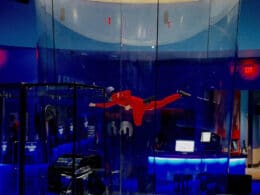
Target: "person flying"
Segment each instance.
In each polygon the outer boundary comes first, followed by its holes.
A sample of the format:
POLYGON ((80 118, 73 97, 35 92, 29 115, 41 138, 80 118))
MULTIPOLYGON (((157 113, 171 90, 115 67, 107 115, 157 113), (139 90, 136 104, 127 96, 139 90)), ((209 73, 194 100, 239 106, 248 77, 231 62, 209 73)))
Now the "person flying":
POLYGON ((109 101, 105 103, 89 103, 89 107, 108 108, 117 105, 124 107, 125 110, 132 110, 133 112, 133 116, 134 124, 137 126, 141 126, 143 118, 145 112, 153 110, 160 109, 169 104, 178 100, 184 96, 190 96, 192 95, 188 93, 180 90, 176 93, 170 95, 160 100, 154 100, 148 101, 148 102, 141 98, 136 96, 133 96, 130 90, 123 90, 125 91, 114 92, 111 96, 110 101, 109 101))

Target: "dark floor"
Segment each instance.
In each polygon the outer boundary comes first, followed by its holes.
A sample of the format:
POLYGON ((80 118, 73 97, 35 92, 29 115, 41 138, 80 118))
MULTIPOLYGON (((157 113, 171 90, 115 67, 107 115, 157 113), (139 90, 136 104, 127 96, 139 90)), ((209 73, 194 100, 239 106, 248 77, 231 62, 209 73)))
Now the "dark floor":
MULTIPOLYGON (((25 168, 25 173, 28 177, 25 178, 25 195, 58 195, 58 193, 54 193, 48 192, 47 183, 47 179, 45 175, 46 173, 46 165, 42 164, 43 165, 37 165, 37 168, 31 166, 25 168)), ((0 195, 17 195, 18 184, 16 181, 20 178, 16 177, 19 169, 11 165, 5 165, 1 164, 0 167, 0 195)), ((183 193, 176 191, 177 186, 172 183, 157 183, 156 187, 156 191, 158 191, 158 194, 179 194, 183 195, 183 193)), ((135 191, 137 191, 137 182, 134 178, 133 180, 123 184, 127 188, 127 192, 121 194, 134 194, 136 195, 135 191)), ((260 195, 260 180, 253 180, 252 185, 252 190, 251 195, 260 195)), ((196 194, 198 185, 197 181, 193 181, 196 183, 191 184, 187 193, 185 194, 196 194)), ((203 194, 207 195, 207 190, 198 194, 204 195, 203 194)), ((117 188, 113 194, 118 194, 119 188, 117 188)), ((139 193, 142 194, 152 194, 148 192, 149 193, 139 193)))

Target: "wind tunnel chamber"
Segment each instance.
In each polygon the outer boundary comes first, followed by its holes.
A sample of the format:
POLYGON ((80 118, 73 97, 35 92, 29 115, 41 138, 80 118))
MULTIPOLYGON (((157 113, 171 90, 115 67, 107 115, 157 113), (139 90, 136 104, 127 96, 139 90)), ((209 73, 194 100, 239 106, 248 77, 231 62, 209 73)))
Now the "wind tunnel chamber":
POLYGON ((229 192, 229 176, 234 174, 245 175, 245 157, 240 155, 239 143, 240 139, 239 128, 235 128, 238 119, 236 114, 241 95, 235 89, 235 83, 237 63, 237 30, 240 0, 171 0, 129 1, 125 0, 117 1, 101 1, 80 0, 68 1, 36 0, 36 6, 39 28, 38 50, 39 78, 40 82, 49 82, 62 83, 73 82, 96 86, 101 86, 105 89, 104 100, 94 96, 82 109, 105 113, 102 118, 96 124, 102 126, 99 136, 103 138, 104 144, 103 168, 106 173, 104 179, 106 192, 110 194, 143 193, 169 194, 182 193, 195 194, 200 192, 216 194, 229 192))

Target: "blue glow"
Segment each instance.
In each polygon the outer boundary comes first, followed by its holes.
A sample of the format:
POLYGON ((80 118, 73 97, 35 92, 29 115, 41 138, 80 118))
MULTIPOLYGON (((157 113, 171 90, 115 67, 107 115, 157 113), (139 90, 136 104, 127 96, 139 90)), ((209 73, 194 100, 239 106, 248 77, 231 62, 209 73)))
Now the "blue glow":
POLYGON ((157 157, 148 157, 148 159, 149 163, 164 164, 181 164, 185 163, 192 164, 196 164, 201 163, 201 159, 196 159, 180 158, 173 158, 157 157))
POLYGON ((227 163, 227 158, 206 158, 202 160, 204 163, 209 164, 218 164, 216 163, 220 164, 224 164, 227 163))
POLYGON ((73 132, 73 124, 70 124, 69 127, 70 131, 73 132))
POLYGON ((64 130, 62 126, 60 126, 62 125, 58 126, 58 131, 60 135, 63 135, 64 130))
POLYGON ((87 128, 88 128, 88 120, 85 120, 84 123, 84 127, 87 128))
POLYGON ((3 143, 1 147, 2 147, 2 150, 4 153, 7 149, 7 144, 5 143, 3 143))
POLYGON ((235 159, 230 159, 229 163, 230 165, 230 166, 245 165, 246 163, 246 159, 244 158, 237 158, 235 159))
MULTIPOLYGON (((224 157, 218 158, 182 158, 158 157, 154 157, 150 156, 148 157, 148 161, 149 163, 162 164, 170 164, 174 165, 179 164, 198 164, 202 163, 209 164, 226 164, 228 158, 224 157)), ((245 158, 237 158, 233 159, 230 159, 230 166, 244 165, 245 163, 245 158)))
POLYGON ((30 152, 34 152, 36 150, 37 146, 32 144, 28 145, 26 145, 25 148, 30 152))

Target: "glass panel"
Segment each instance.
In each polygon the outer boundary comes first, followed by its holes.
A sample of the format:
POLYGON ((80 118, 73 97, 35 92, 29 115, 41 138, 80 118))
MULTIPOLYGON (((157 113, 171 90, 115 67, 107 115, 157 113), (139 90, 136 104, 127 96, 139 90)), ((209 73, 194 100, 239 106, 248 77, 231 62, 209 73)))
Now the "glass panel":
POLYGON ((160 3, 159 8, 158 33, 158 59, 162 60, 166 59, 187 58, 201 58, 207 55, 208 46, 209 28, 210 6, 210 0, 198 1, 191 0, 189 1, 174 1, 171 3, 160 3))
POLYGON ((161 110, 161 121, 159 134, 161 146, 155 156, 150 158, 150 162, 154 164, 157 177, 164 187, 165 193, 189 193, 193 194, 206 192, 207 193, 225 193, 227 189, 227 184, 228 174, 234 173, 239 174, 239 171, 232 169, 234 164, 229 161, 230 153, 230 140, 234 123, 233 109, 238 107, 234 105, 238 100, 237 95, 233 93, 234 84, 232 68, 236 62, 236 43, 238 11, 237 10, 239 1, 224 2, 211 0, 213 1, 190 1, 183 3, 171 3, 172 9, 168 9, 167 5, 160 5, 161 16, 165 20, 159 20, 158 59, 160 59, 158 65, 158 77, 157 81, 158 95, 164 97, 177 92, 178 99, 161 110), (166 33, 171 35, 175 41, 167 44, 163 43, 163 39, 166 33), (222 30, 221 33, 217 33, 217 29, 222 30), (220 60, 215 57, 222 57, 220 60))
POLYGON ((107 175, 105 171, 105 159, 107 158, 105 145, 106 140, 103 134, 105 131, 104 110, 88 107, 88 104, 93 101, 104 102, 104 90, 101 88, 87 88, 81 87, 76 89, 76 103, 77 107, 76 114, 76 119, 75 123, 77 128, 73 128, 73 132, 76 140, 75 152, 81 159, 79 166, 76 166, 75 185, 75 191, 80 194, 102 194, 106 191, 106 187, 109 181, 106 177, 107 175))
POLYGON ((232 0, 228 1, 220 0, 210 0, 210 14, 209 23, 210 25, 208 31, 209 31, 208 38, 208 57, 235 57, 237 50, 237 36, 238 26, 239 4, 239 0, 232 0))
POLYGON ((259 131, 259 94, 260 94, 258 89, 256 90, 251 90, 248 92, 249 104, 249 112, 250 112, 248 116, 249 122, 249 128, 248 134, 249 138, 248 140, 250 148, 249 149, 249 166, 252 167, 257 166, 259 162, 259 158, 258 153, 259 155, 259 142, 260 138, 259 131))
MULTIPOLYGON (((60 83, 74 82, 81 83, 88 83, 92 85, 105 87, 112 86, 118 89, 120 88, 119 84, 120 76, 119 56, 121 35, 121 19, 120 4, 107 3, 96 1, 83 1, 79 0, 71 1, 51 1, 39 1, 37 2, 46 10, 36 9, 40 12, 48 12, 52 17, 52 29, 44 28, 43 30, 53 41, 53 46, 51 50, 43 44, 39 43, 40 52, 39 65, 41 68, 39 75, 40 81, 54 81, 60 83), (52 69, 48 68, 48 64, 44 58, 46 49, 48 53, 53 52, 53 60, 52 69)), ((102 129, 110 125, 110 121, 108 121, 110 110, 107 111, 105 115, 101 115, 105 110, 88 107, 89 103, 102 103, 108 100, 108 93, 106 99, 90 94, 85 94, 79 90, 79 96, 76 101, 82 101, 85 95, 90 95, 89 99, 85 102, 85 106, 79 107, 77 113, 79 120, 75 123, 79 123, 79 127, 82 127, 82 120, 86 120, 81 114, 85 112, 93 112, 87 116, 88 130, 85 135, 83 132, 77 132, 73 134, 78 143, 74 152, 89 156, 87 155, 93 154, 101 156, 102 163, 98 169, 103 169, 105 165, 108 171, 107 175, 111 178, 111 172, 116 173, 116 169, 109 163, 110 158, 100 153, 101 150, 106 152, 110 145, 108 140, 103 138, 111 131, 102 129), (105 151, 103 145, 106 144, 105 151)), ((104 170, 100 171, 96 171, 97 175, 91 173, 92 180, 98 179, 103 179, 104 174, 104 170)), ((83 189, 92 192, 97 189, 97 183, 95 183, 83 189)), ((112 185, 110 180, 106 180, 105 185, 112 185)), ((102 190, 104 183, 99 186, 102 190)), ((84 187, 86 187, 86 182, 84 181, 84 187)), ((119 186, 119 182, 115 185, 119 186)), ((44 16, 43 13, 40 17, 44 16)), ((39 22, 44 19, 43 17, 39 22)))
POLYGON ((72 82, 85 83, 101 85, 107 84, 110 80, 108 77, 114 74, 115 78, 119 78, 116 71, 110 74, 104 74, 108 69, 108 72, 115 63, 113 62, 119 58, 118 53, 120 49, 120 27, 121 23, 120 8, 120 4, 114 4, 98 2, 77 0, 73 1, 69 1, 59 0, 55 1, 51 0, 38 0, 36 4, 36 8, 38 15, 38 22, 40 25, 40 32, 44 38, 39 37, 38 45, 39 47, 39 80, 45 82, 57 82, 61 83, 72 82), (47 46, 42 39, 52 40, 47 46))
POLYGON ((40 85, 24 85, 24 102, 25 107, 22 109, 21 116, 25 117, 24 130, 25 133, 20 136, 25 138, 21 144, 24 148, 23 162, 19 162, 19 166, 22 166, 24 172, 19 172, 19 185, 22 181, 23 187, 18 193, 31 194, 54 194, 69 193, 82 194, 89 191, 89 187, 86 183, 90 177, 87 177, 95 171, 102 171, 102 180, 104 175, 103 162, 104 154, 103 139, 99 136, 103 130, 103 121, 104 115, 102 111, 96 112, 92 109, 88 109, 87 105, 92 98, 103 100, 103 89, 98 87, 72 84, 40 85))
POLYGON ((48 190, 59 193, 64 187, 61 178, 62 173, 56 171, 61 167, 65 167, 69 173, 73 167, 73 156, 71 155, 73 152, 73 141, 69 127, 70 123, 74 121, 72 120, 73 108, 73 89, 68 86, 58 86, 48 85, 42 86, 28 86, 26 89, 26 123, 25 150, 25 168, 24 177, 26 184, 24 193, 27 194, 48 193, 48 190))
POLYGON ((0 90, 0 126, 1 129, 0 134, 1 142, 0 155, 1 153, 0 162, 0 184, 1 182, 0 189, 0 194, 19 194, 20 186, 19 179, 19 175, 21 172, 20 160, 19 156, 20 146, 20 92, 19 87, 11 86, 10 87, 1 85, 0 90))
POLYGON ((55 51, 55 47, 54 30, 54 21, 52 16, 54 11, 53 8, 53 4, 52 0, 36 0, 35 3, 36 13, 38 34, 37 47, 38 72, 38 80, 41 82, 54 82, 56 77, 55 73, 56 69, 55 51))
POLYGON ((156 87, 155 89, 156 79, 157 23, 157 12, 158 6, 157 1, 151 1, 148 3, 125 3, 124 0, 121 4, 121 15, 122 19, 120 65, 120 90, 119 94, 129 93, 125 100, 125 104, 117 111, 120 116, 118 123, 121 134, 117 138, 120 145, 120 150, 115 150, 115 144, 111 151, 118 151, 116 158, 120 161, 119 167, 120 171, 120 194, 133 193, 146 193, 148 194, 155 193, 156 179, 153 171, 148 170, 148 155, 153 152, 155 134, 157 130, 156 114, 157 114, 155 102, 157 100, 156 87), (131 108, 128 110, 127 106, 131 108))

